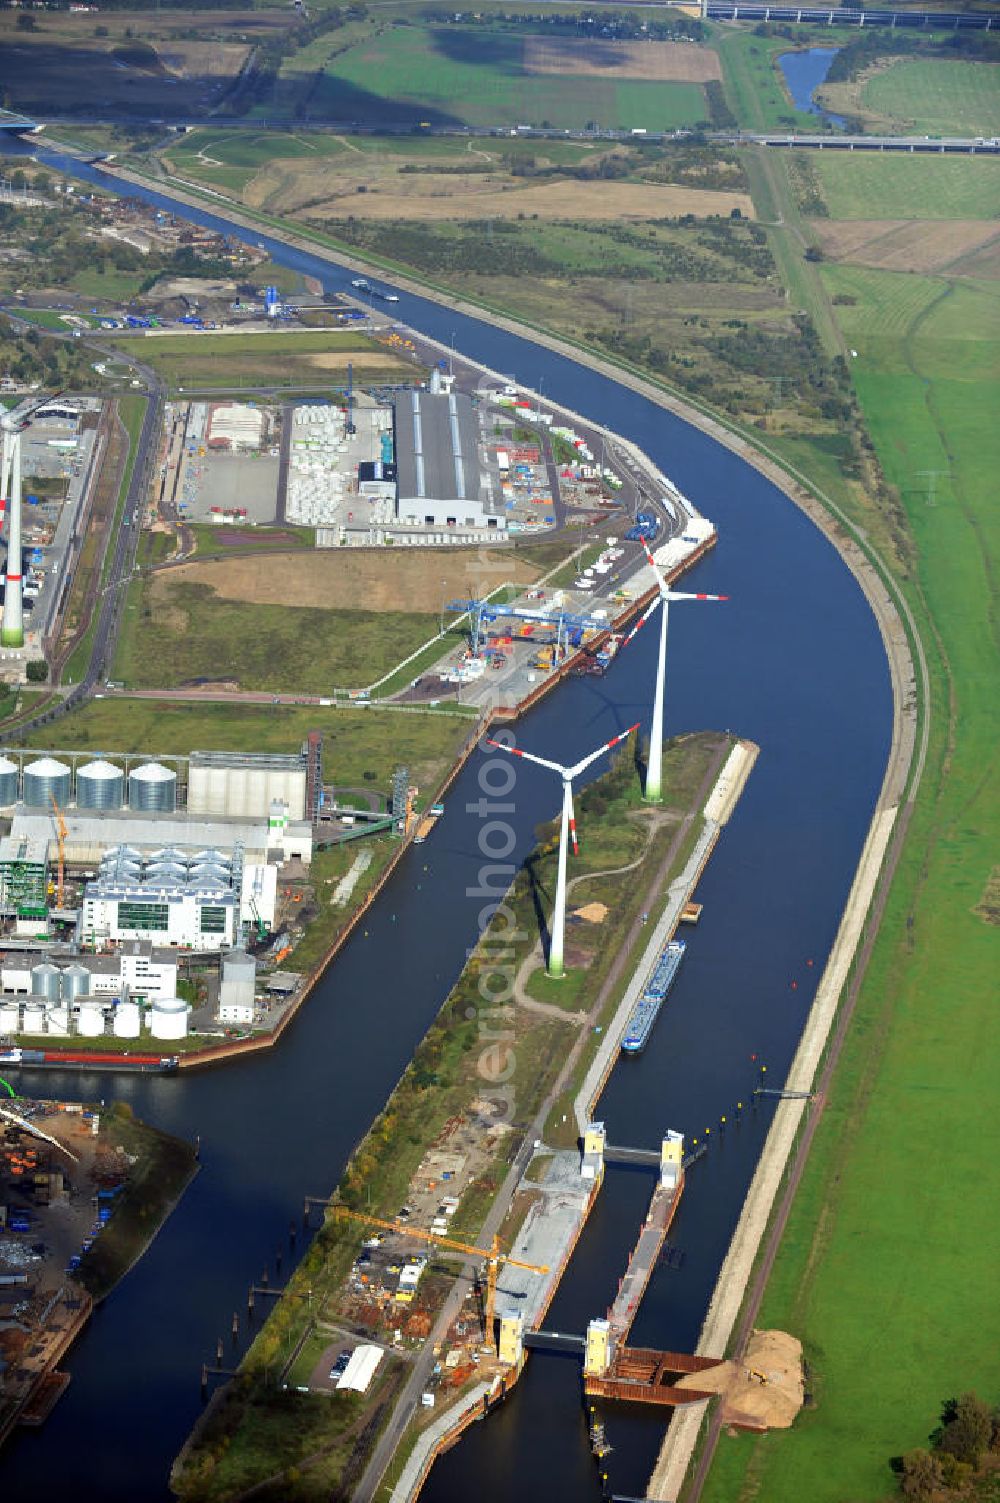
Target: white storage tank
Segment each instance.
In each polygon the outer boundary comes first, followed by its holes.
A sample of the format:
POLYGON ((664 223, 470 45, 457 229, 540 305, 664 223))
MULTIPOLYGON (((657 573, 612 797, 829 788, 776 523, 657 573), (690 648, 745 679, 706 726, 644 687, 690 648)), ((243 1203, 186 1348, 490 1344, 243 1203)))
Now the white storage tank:
POLYGON ((56 1007, 50 1009, 47 1016, 47 1032, 51 1035, 65 1036, 69 1034, 70 1028, 70 1009, 65 1004, 61 1004, 56 1007))
POLYGON ((150 1011, 150 1030, 153 1037, 164 1040, 177 1040, 187 1037, 190 1005, 178 998, 160 998, 155 1000, 150 1011))
POLYGON ((115 1008, 113 1022, 113 1031, 115 1036, 121 1038, 136 1038, 140 1036, 141 1020, 140 1009, 137 1003, 127 1000, 118 1002, 115 1008))
POLYGON ((124 802, 124 774, 122 769, 105 760, 98 759, 87 764, 78 770, 76 782, 76 800, 78 808, 94 810, 119 810, 124 802))
POLYGON ((22 1032, 37 1035, 45 1032, 46 1007, 44 1003, 36 1001, 29 1001, 24 1005, 22 1032))
POLYGON ((133 770, 128 777, 128 801, 130 809, 141 812, 175 812, 176 805, 177 776, 175 772, 156 762, 151 762, 133 770))
POLYGON ((59 968, 48 962, 42 962, 32 968, 31 975, 31 996, 42 998, 53 1003, 58 1002, 61 991, 61 972, 59 968))
POLYGON ((20 1030, 20 1005, 16 1001, 11 1000, 0 1003, 0 1034, 14 1034, 20 1030))
POLYGON ((101 1037, 105 1032, 104 1004, 100 999, 89 997, 81 1001, 78 1008, 77 1017, 78 1033, 83 1037, 101 1037))
POLYGON ((51 810, 53 797, 60 807, 69 803, 71 788, 71 771, 67 765, 52 758, 40 758, 24 767, 22 798, 27 806, 51 810))
POLYGON ((8 807, 17 802, 18 790, 19 770, 17 764, 6 756, 0 756, 0 807, 8 807))

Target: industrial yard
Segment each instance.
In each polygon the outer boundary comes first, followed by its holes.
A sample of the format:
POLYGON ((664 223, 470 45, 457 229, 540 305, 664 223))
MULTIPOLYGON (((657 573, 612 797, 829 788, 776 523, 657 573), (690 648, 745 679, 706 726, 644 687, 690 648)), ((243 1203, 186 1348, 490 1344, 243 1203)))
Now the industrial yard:
POLYGON ((4 1374, 0 1411, 0 1446, 16 1425, 41 1425, 70 1381, 58 1364, 87 1321, 95 1299, 103 1298, 142 1252, 197 1168, 193 1148, 137 1123, 124 1105, 107 1111, 80 1103, 18 1098, 12 1095, 0 1111, 0 1344, 4 1374))

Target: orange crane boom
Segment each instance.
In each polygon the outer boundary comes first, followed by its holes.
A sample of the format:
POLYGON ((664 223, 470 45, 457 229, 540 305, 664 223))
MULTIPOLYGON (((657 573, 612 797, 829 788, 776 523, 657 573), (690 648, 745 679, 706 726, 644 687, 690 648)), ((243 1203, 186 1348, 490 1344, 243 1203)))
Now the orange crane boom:
POLYGON ((409 1228, 397 1222, 366 1213, 354 1211, 343 1205, 334 1204, 327 1207, 334 1215, 382 1228, 400 1236, 409 1237, 468 1254, 487 1258, 487 1293, 485 1315, 486 1334, 492 1341, 493 1333, 497 1274, 501 1265, 508 1265, 539 1274, 550 1272, 548 1265, 537 1265, 514 1257, 501 1251, 499 1235, 494 1235, 492 1248, 486 1249, 418 1228, 409 1228))
POLYGON ((58 856, 57 905, 61 910, 63 905, 65 868, 65 843, 68 830, 61 810, 53 793, 49 793, 55 814, 55 818, 57 833, 58 856))

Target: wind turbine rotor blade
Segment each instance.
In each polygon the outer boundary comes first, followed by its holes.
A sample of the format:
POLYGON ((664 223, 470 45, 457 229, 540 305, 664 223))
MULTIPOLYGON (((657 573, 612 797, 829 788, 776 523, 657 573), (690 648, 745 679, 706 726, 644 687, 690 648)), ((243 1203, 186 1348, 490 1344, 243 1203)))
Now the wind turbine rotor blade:
POLYGON ((505 752, 511 755, 539 765, 563 775, 566 770, 561 765, 517 748, 511 747, 490 738, 484 738, 485 744, 505 752))
POLYGON ((642 614, 635 625, 627 635, 622 643, 623 648, 629 644, 647 622, 660 604, 660 598, 656 597, 650 604, 642 614))
POLYGON ((570 790, 569 809, 569 830, 573 854, 575 857, 579 855, 579 848, 576 828, 575 811, 572 794, 572 790, 570 790))
POLYGON ((689 600, 724 602, 730 599, 728 595, 682 592, 667 590, 664 597, 670 601, 691 601, 689 600))
POLYGON ((605 743, 568 771, 568 777, 575 778, 596 760, 627 739, 630 734, 638 729, 638 722, 605 743))

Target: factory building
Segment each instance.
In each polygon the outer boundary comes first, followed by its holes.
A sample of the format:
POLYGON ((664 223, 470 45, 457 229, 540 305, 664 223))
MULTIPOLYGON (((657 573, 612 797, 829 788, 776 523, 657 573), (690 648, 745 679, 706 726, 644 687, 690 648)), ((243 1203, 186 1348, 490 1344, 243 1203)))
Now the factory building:
MULTIPOLYGON (((207 848, 231 853, 239 844, 247 861, 282 863, 294 857, 308 865, 312 855, 312 827, 307 821, 275 816, 274 809, 287 810, 285 804, 276 804, 264 818, 206 819, 181 813, 144 813, 120 810, 96 811, 65 810, 65 860, 70 865, 88 867, 96 865, 108 849, 123 845, 135 848, 138 856, 147 856, 164 847, 207 848)), ((4 850, 14 861, 26 841, 22 862, 38 864, 47 848, 51 862, 55 833, 54 814, 28 810, 18 805, 12 818, 10 843, 0 841, 0 884, 2 880, 4 850)))
POLYGON ((256 976, 256 963, 253 957, 239 948, 227 954, 223 959, 222 964, 218 1014, 219 1021, 232 1024, 251 1025, 254 1021, 256 976))
POLYGON ((187 1036, 190 1006, 177 996, 177 957, 145 945, 133 945, 115 955, 75 954, 71 952, 9 951, 0 955, 0 1032, 6 1035, 25 1033, 30 1035, 139 1038, 144 1026, 155 1039, 177 1040, 187 1036))
POLYGON ((483 480, 476 418, 470 397, 462 393, 431 391, 410 391, 398 399, 394 409, 397 486, 396 516, 400 523, 423 527, 468 528, 506 532, 506 517, 502 508, 493 502, 483 480))
POLYGON ((288 819, 294 823, 305 818, 306 796, 306 762, 301 756, 246 753, 237 754, 196 751, 190 757, 187 807, 190 814, 208 816, 239 817, 260 816, 268 813, 272 802, 282 799, 288 806, 288 819))
POLYGON ((101 860, 99 876, 84 887, 80 938, 89 944, 114 943, 137 939, 155 940, 156 944, 205 952, 231 948, 240 941, 241 925, 259 922, 273 926, 277 894, 277 867, 263 863, 245 863, 239 846, 228 857, 217 849, 167 846, 144 858, 135 846, 122 845, 107 851, 101 860))
POLYGON ((14 832, 0 839, 0 912, 22 919, 36 919, 45 915, 47 899, 48 871, 48 834, 14 832))

